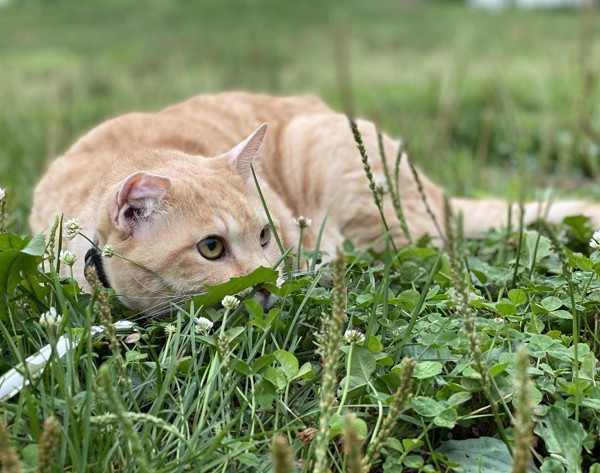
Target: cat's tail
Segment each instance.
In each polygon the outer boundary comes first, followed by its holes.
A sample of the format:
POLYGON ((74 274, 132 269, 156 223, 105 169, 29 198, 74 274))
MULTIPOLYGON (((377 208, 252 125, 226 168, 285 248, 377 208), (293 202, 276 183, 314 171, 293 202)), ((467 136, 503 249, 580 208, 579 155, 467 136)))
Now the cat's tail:
MULTIPOLYGON (((463 217, 463 230, 466 238, 479 238, 485 230, 507 228, 510 216, 511 228, 517 228, 520 220, 521 210, 519 204, 510 204, 502 200, 476 200, 456 198, 450 200, 452 209, 455 214, 462 213, 463 217)), ((526 203, 522 206, 524 225, 530 225, 539 219, 543 219, 550 223, 555 224, 561 223, 564 218, 569 216, 582 215, 589 217, 595 230, 600 229, 600 204, 581 200, 558 200, 556 201, 539 201, 526 203)))

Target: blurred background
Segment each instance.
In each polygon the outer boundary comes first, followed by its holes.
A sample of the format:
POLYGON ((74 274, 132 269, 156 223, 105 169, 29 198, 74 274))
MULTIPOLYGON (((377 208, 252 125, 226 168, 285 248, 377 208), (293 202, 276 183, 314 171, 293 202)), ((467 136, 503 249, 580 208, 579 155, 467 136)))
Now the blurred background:
POLYGON ((598 119, 598 22, 595 2, 582 0, 335 0, 306 1, 262 0, 85 0, 0 0, 0 187, 7 188, 13 231, 27 232, 26 220, 33 186, 51 158, 60 154, 82 133, 106 118, 132 110, 154 111, 195 94, 237 89, 284 94, 319 94, 336 110, 350 110, 357 116, 375 120, 383 130, 408 142, 412 160, 452 194, 474 196, 497 194, 511 199, 532 198, 550 187, 559 195, 580 195, 600 199, 600 123, 598 119))

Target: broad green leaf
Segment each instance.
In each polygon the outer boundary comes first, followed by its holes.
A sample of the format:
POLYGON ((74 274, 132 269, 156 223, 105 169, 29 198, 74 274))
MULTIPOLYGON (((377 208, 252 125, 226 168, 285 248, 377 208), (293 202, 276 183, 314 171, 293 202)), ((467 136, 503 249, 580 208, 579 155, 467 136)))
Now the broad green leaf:
POLYGON ((256 383, 253 393, 253 395, 259 407, 263 409, 272 409, 273 403, 277 397, 277 389, 276 385, 265 379, 263 379, 256 383))
POLYGON ((571 472, 581 472, 581 454, 582 444, 586 436, 586 432, 581 423, 567 417, 565 410, 556 406, 552 406, 545 416, 535 416, 537 424, 533 431, 544 441, 547 450, 554 458, 558 460, 571 472))
POLYGON ((563 219, 563 224, 569 228, 570 232, 572 232, 576 237, 582 241, 587 241, 589 237, 592 230, 591 225, 591 221, 589 217, 581 215, 576 215, 572 216, 568 216, 563 219))
MULTIPOLYGON (((578 343, 577 346, 578 351, 577 356, 579 361, 582 362, 585 358, 590 352, 590 348, 588 344, 584 343, 578 343)), ((567 349, 570 354, 571 359, 575 359, 575 347, 576 346, 572 345, 567 349)))
POLYGON ((237 338, 244 333, 245 333, 246 329, 243 327, 232 327, 232 328, 226 331, 226 332, 229 337, 230 342, 234 341, 237 338))
POLYGON ((590 408, 596 410, 600 410, 600 399, 596 398, 591 398, 587 396, 586 397, 582 399, 580 403, 581 405, 582 406, 590 408))
POLYGON ((408 309, 412 310, 416 307, 418 303, 420 298, 420 294, 418 291, 411 289, 406 290, 399 294, 397 300, 401 303, 406 305, 408 309))
POLYGON ((434 361, 425 361, 417 364, 414 370, 413 375, 416 379, 426 379, 434 377, 442 372, 443 366, 440 362, 434 361))
POLYGON ((559 342, 555 341, 547 350, 547 355, 567 362, 573 360, 573 354, 571 350, 570 350, 559 342))
POLYGON ((253 367, 253 373, 255 374, 259 372, 264 368, 268 366, 271 366, 276 359, 276 357, 272 354, 268 354, 260 357, 254 362, 253 367))
POLYGON ((22 250, 28 245, 29 239, 15 234, 9 233, 0 233, 0 252, 13 249, 14 250, 22 250))
POLYGON ((271 367, 267 367, 261 374, 263 378, 267 380, 272 384, 278 388, 278 390, 284 390, 288 383, 284 371, 280 368, 271 367))
POLYGON ((26 471, 34 471, 34 469, 38 464, 38 460, 39 456, 38 451, 38 447, 36 444, 32 444, 26 446, 20 451, 22 459, 22 464, 30 468, 26 471))
POLYGON ((540 468, 540 473, 565 473, 565 468, 561 462, 555 458, 550 457, 546 457, 543 462, 540 468))
POLYGON ((424 441, 423 440, 408 438, 403 438, 402 441, 402 446, 404 450, 404 451, 409 452, 416 448, 417 448, 424 445, 424 441))
POLYGON ((560 309, 562 310, 555 310, 549 313, 549 316, 556 318, 568 320, 572 320, 572 315, 570 312, 560 309))
POLYGON ((554 311, 560 308, 563 304, 562 300, 557 297, 553 296, 548 296, 541 301, 541 306, 549 312, 550 312, 554 311))
POLYGON ((353 378, 359 379, 365 382, 369 381, 376 368, 376 362, 371 352, 366 348, 358 346, 354 346, 352 350, 351 359, 350 361, 351 365, 349 375, 353 378))
POLYGON ((368 429, 366 423, 361 419, 351 414, 347 414, 343 416, 339 414, 333 413, 330 419, 330 423, 329 438, 330 440, 339 435, 343 433, 344 425, 349 419, 346 418, 350 417, 358 431, 359 437, 361 439, 365 439, 368 434, 368 429))
POLYGON ((406 467, 415 469, 420 470, 420 469, 424 464, 424 462, 423 457, 416 455, 407 455, 404 460, 404 464, 406 467))
POLYGON ((527 346, 528 351, 530 356, 537 358, 541 358, 546 356, 548 348, 555 342, 553 339, 545 335, 540 335, 536 334, 531 337, 527 346))
POLYGON ((23 253, 33 256, 43 256, 45 251, 45 238, 43 234, 38 234, 33 237, 22 250, 23 253))
POLYGON ((331 415, 329 422, 329 431, 328 435, 329 439, 330 440, 343 432, 344 417, 337 413, 331 415))
POLYGON ((240 462, 242 464, 247 466, 256 467, 256 468, 260 467, 260 462, 257 456, 254 454, 250 452, 244 452, 236 456, 236 460, 240 462))
POLYGON ((274 352, 274 355, 280 364, 283 371, 285 375, 288 380, 292 380, 298 373, 299 365, 297 358, 292 354, 284 350, 278 350, 274 352))
POLYGON ((313 378, 315 374, 310 363, 311 362, 305 362, 299 369, 296 375, 292 378, 293 380, 313 378))
POLYGON ((517 311, 517 309, 514 303, 508 299, 503 298, 495 304, 496 311, 501 315, 505 317, 515 315, 517 311))
POLYGON ((372 304, 374 299, 374 298, 373 294, 361 294, 356 297, 356 303, 358 307, 365 307, 372 304))
POLYGON ((458 392, 453 394, 447 399, 448 403, 454 406, 456 406, 470 400, 472 397, 472 393, 468 392, 458 392))
POLYGON ((21 272, 32 274, 37 271, 37 266, 41 261, 41 257, 31 255, 15 249, 10 249, 0 252, 0 293, 11 295, 21 279, 21 272))
POLYGON ((434 424, 441 427, 451 429, 455 426, 458 416, 456 409, 453 407, 448 407, 435 416, 433 420, 434 424))
POLYGON ((250 376, 252 375, 252 371, 247 363, 239 359, 234 359, 231 363, 231 367, 237 372, 246 376, 250 376))
POLYGON ((374 336, 370 336, 368 342, 367 347, 371 353, 376 354, 380 353, 383 349, 383 345, 380 340, 376 337, 374 336))
MULTIPOLYGON (((37 272, 37 266, 42 260, 41 256, 44 254, 44 235, 38 235, 33 238, 23 237, 8 233, 0 233, 0 293, 11 295, 22 276, 22 272, 31 274, 37 272)), ((0 315, 4 314, 5 308, 4 304, 0 304, 0 315)))
POLYGON ((460 465, 452 470, 459 473, 510 473, 512 465, 512 458, 508 449, 502 440, 489 437, 481 437, 476 439, 456 440, 450 440, 443 443, 436 451, 443 454, 447 459, 460 465))
POLYGON ((527 302, 527 296, 524 290, 522 289, 511 289, 508 293, 508 297, 511 302, 516 305, 519 305, 524 303, 527 302))
POLYGON ((426 417, 434 417, 441 413, 448 405, 437 401, 431 398, 423 396, 418 396, 411 399, 410 405, 415 412, 420 415, 426 417))
POLYGON ((258 284, 275 281, 279 275, 278 272, 269 268, 259 267, 250 274, 240 277, 232 278, 227 282, 217 286, 206 286, 207 293, 193 298, 195 306, 203 306, 207 307, 215 305, 221 301, 227 295, 231 295, 236 294, 243 290, 258 284))
POLYGON ((600 410, 600 387, 594 386, 586 391, 585 396, 581 401, 581 405, 587 407, 592 408, 590 409, 600 410))
POLYGON ((262 320, 264 314, 264 310, 261 304, 257 301, 253 299, 244 300, 244 304, 250 315, 257 319, 262 320))
POLYGON ((489 368, 490 374, 494 377, 498 376, 499 374, 503 373, 510 364, 511 363, 501 363, 494 365, 489 368))
POLYGON ((397 439, 393 437, 388 437, 387 441, 386 442, 386 448, 389 448, 401 453, 405 451, 404 450, 400 441, 400 440, 397 439))
POLYGON ((583 271, 591 271, 593 268, 593 264, 591 260, 585 256, 579 253, 574 253, 567 249, 566 252, 568 257, 569 263, 572 268, 578 268, 583 271))
MULTIPOLYGON (((352 393, 351 392, 357 389, 363 388, 367 385, 367 381, 362 377, 350 376, 345 376, 340 382, 340 384, 345 390, 347 385, 348 392, 352 393)), ((356 394, 354 392, 351 397, 352 397, 356 394)))
POLYGON ((135 350, 130 350, 125 353, 125 358, 127 362, 133 362, 137 361, 144 360, 147 358, 148 354, 146 353, 142 353, 135 350))
POLYGON ((524 231, 521 246, 521 262, 527 267, 532 267, 534 264, 534 257, 536 262, 540 261, 551 253, 550 249, 551 245, 548 239, 542 236, 537 232, 533 231, 524 231))

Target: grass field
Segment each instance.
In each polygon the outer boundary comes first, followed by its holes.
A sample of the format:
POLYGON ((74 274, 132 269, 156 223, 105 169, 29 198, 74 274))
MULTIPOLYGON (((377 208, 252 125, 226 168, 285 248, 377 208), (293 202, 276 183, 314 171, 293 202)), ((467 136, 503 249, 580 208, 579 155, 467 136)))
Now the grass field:
MULTIPOLYGON (((114 332, 110 321, 133 316, 101 291, 91 297, 57 274, 56 242, 29 241, 27 223, 32 189, 48 163, 91 127, 109 117, 131 110, 155 110, 198 93, 239 89, 285 94, 317 93, 337 109, 375 120, 386 131, 407 141, 412 160, 454 195, 498 195, 517 201, 553 189, 555 195, 577 195, 600 201, 600 149, 596 68, 597 19, 573 11, 492 13, 468 9, 459 1, 406 0, 289 2, 279 0, 71 1, 20 0, 0 6, 0 187, 7 189, 7 233, 0 233, 0 376, 48 344, 55 350, 51 360, 20 393, 0 403, 0 471, 271 471, 360 471, 356 458, 374 471, 511 471, 600 471, 600 393, 597 361, 600 356, 600 253, 588 245, 593 230, 582 219, 572 219, 558 229, 543 228, 488 234, 485 239, 442 251, 412 246, 378 258, 347 248, 346 265, 333 271, 337 284, 330 290, 317 284, 332 268, 283 284, 279 306, 267 314, 251 300, 227 309, 199 300, 164 319, 141 323, 128 339, 114 332), (77 341, 79 348, 59 359, 56 352, 61 335, 77 341), (51 329, 39 320, 53 306, 63 319, 51 329), (92 324, 104 327, 103 335, 88 336, 92 324), (201 328, 197 316, 215 322, 214 328, 201 328), (335 338, 347 329, 359 330, 361 335, 335 338), (535 421, 533 442, 527 435, 529 418, 535 421), (530 362, 517 352, 526 347, 530 362), (530 444, 534 461, 526 463, 530 444)), ((245 285, 273 278, 264 274, 245 278, 245 285)), ((218 302, 227 288, 211 296, 218 302)))

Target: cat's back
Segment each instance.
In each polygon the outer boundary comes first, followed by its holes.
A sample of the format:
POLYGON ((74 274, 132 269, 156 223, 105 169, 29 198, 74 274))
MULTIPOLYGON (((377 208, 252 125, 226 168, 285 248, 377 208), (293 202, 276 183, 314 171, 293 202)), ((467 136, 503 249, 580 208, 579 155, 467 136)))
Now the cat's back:
POLYGON ((262 123, 267 123, 269 127, 266 143, 267 148, 276 143, 282 130, 297 116, 327 113, 333 114, 332 110, 316 96, 302 96, 282 97, 244 92, 223 92, 217 94, 199 95, 163 110, 158 114, 163 119, 185 120, 190 132, 195 134, 197 140, 205 143, 208 155, 222 153, 238 143, 262 123))
POLYGON ((324 113, 333 114, 332 110, 316 96, 277 97, 264 94, 256 94, 244 92, 224 92, 216 94, 208 94, 198 95, 187 100, 154 113, 130 113, 106 121, 92 130, 77 141, 66 154, 88 153, 100 150, 110 151, 145 148, 160 149, 174 149, 191 154, 211 156, 225 152, 237 144, 262 123, 268 123, 269 131, 267 142, 275 142, 281 129, 298 116, 324 113))

